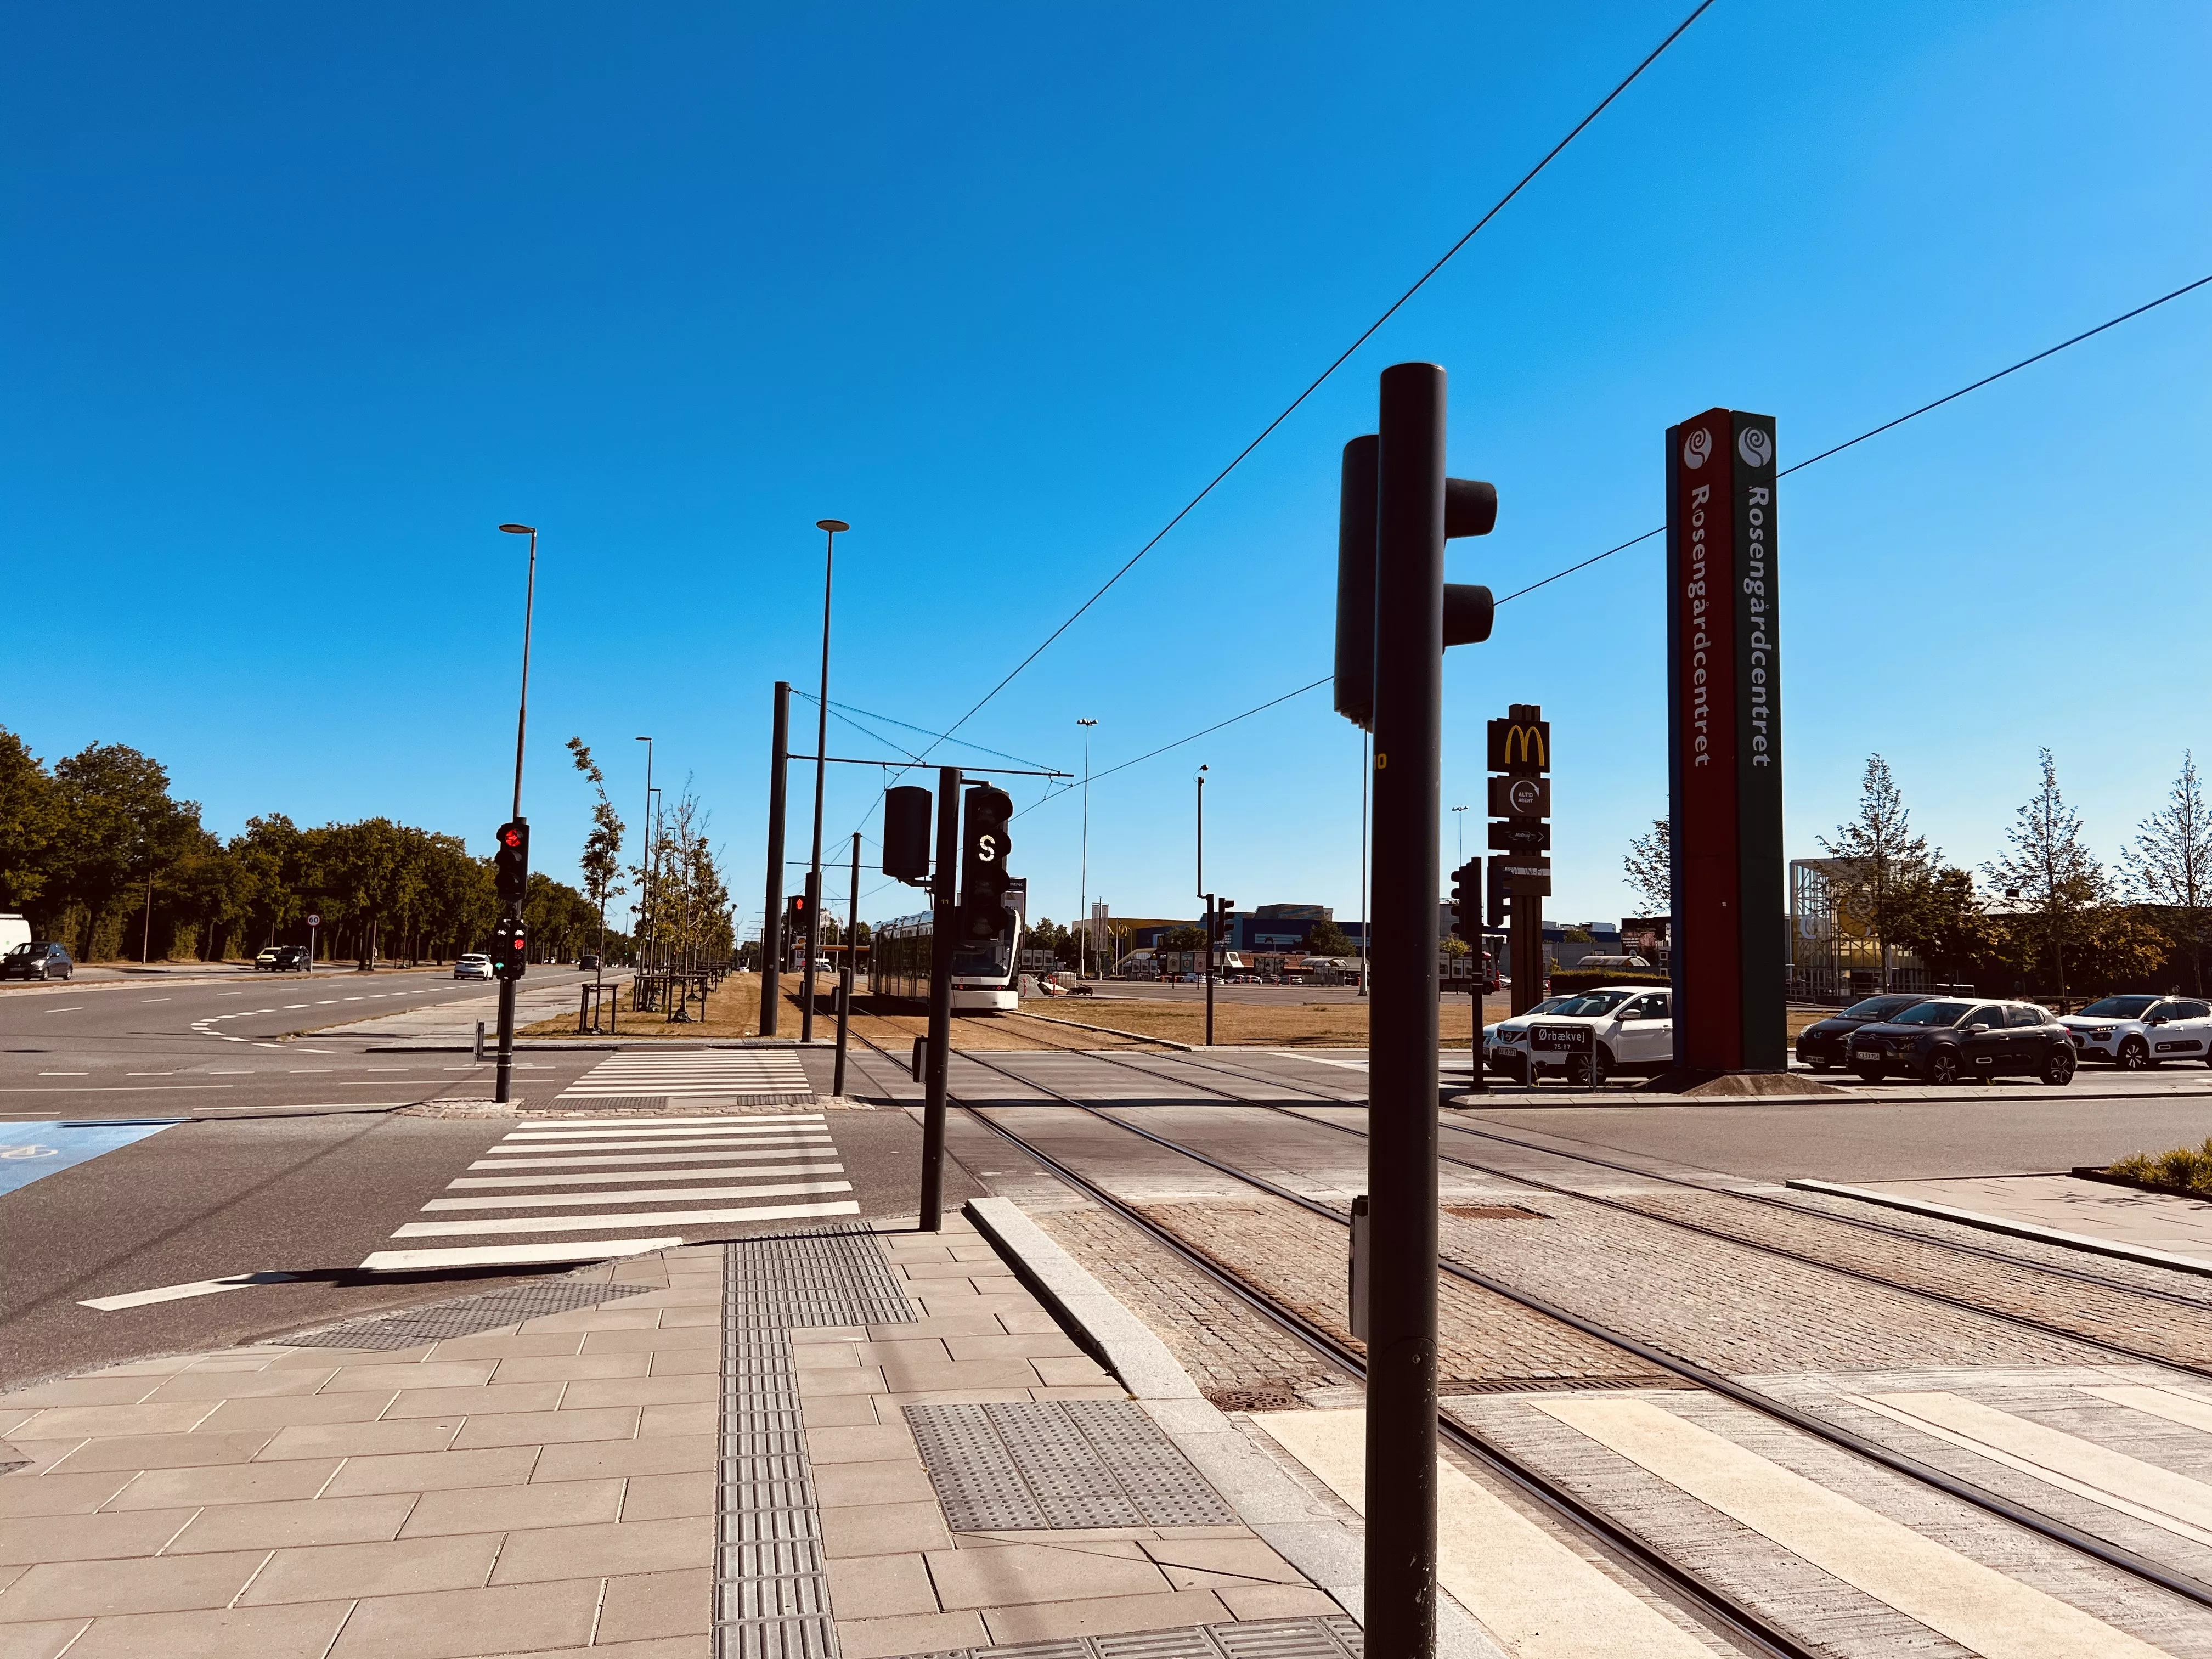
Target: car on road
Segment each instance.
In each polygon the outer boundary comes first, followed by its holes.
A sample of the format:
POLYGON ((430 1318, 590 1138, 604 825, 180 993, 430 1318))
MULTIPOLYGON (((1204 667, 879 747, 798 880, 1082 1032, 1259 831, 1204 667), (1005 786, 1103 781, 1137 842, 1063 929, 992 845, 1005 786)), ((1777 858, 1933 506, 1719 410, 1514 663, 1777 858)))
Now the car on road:
POLYGON ((2127 1071, 2144 1070, 2171 1060, 2201 1060, 2212 1066, 2212 1002, 2193 999, 2131 994, 2106 997, 2060 1019, 2080 1059, 2106 1061, 2127 1071))
POLYGON ((1954 1084, 1969 1076, 2032 1075, 2055 1087, 2070 1083, 2077 1066, 2076 1051, 2069 1032, 2049 1011, 2035 1005, 1936 997, 1916 1003, 1888 1020, 1863 1026, 1850 1036, 1850 1068, 1863 1082, 1875 1083, 1893 1073, 1904 1073, 1938 1085, 1954 1084))
POLYGON ((457 980, 479 979, 490 980, 495 977, 491 961, 488 954, 471 953, 460 956, 456 961, 453 977, 457 980))
POLYGON ((1486 1064, 1490 1070, 1528 1084, 1556 1072, 1577 1084, 1595 1085, 1616 1072, 1659 1073, 1673 1063, 1671 991, 1644 987, 1613 987, 1547 1000, 1528 1012, 1506 1020, 1486 1034, 1486 1064), (1533 1052, 1530 1025, 1540 1019, 1547 1025, 1586 1025, 1592 1032, 1592 1055, 1540 1058, 1533 1052))
POLYGON ((310 965, 307 947, 297 945, 268 946, 258 954, 253 965, 256 971, 305 971, 310 965))
POLYGON ((578 959, 577 967, 583 970, 598 970, 602 967, 601 958, 598 954, 586 953, 578 959))
POLYGON ((1796 1039, 1796 1052, 1798 1060, 1815 1072, 1849 1066, 1850 1036, 1867 1025, 1888 1020, 1917 1003, 1929 1000, 1929 994, 1887 994, 1866 999, 1807 1027, 1796 1039))
POLYGON ((75 963, 66 948, 58 942, 33 941, 16 945, 0 958, 0 980, 14 978, 46 980, 71 978, 75 963))

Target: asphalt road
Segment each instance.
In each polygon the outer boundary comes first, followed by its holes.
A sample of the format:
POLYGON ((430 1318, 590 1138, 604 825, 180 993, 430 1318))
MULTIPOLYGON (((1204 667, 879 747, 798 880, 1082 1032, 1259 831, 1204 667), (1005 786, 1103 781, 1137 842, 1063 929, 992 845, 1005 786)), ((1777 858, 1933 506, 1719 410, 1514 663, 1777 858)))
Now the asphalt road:
MULTIPOLYGON (((514 1119, 440 1119, 379 1113, 309 1115, 183 1122, 0 1195, 0 1388, 123 1360, 251 1340, 334 1321, 495 1287, 534 1276, 494 1270, 414 1274, 362 1273, 357 1265, 515 1125, 514 1119), (101 1312, 82 1305, 83 1300, 271 1270, 303 1276, 296 1282, 257 1285, 206 1296, 101 1312)), ((911 1220, 918 1200, 920 1129, 903 1111, 837 1110, 825 1115, 863 1217, 911 1220)), ((947 1170, 948 1208, 980 1192, 955 1164, 947 1170)), ((775 1229, 769 1223, 685 1231, 693 1241, 775 1229)))
MULTIPOLYGON (((455 981, 448 969, 283 975, 240 973, 231 981, 160 984, 143 980, 12 988, 0 998, 0 1120, 217 1115, 270 1109, 349 1109, 486 1092, 483 1079, 465 1054, 374 1054, 369 1050, 390 1040, 328 1031, 326 1028, 397 1011, 474 1000, 487 1002, 496 988, 483 981, 455 981)), ((526 990, 579 983, 588 976, 573 969, 538 968, 523 981, 526 990)), ((530 1055, 522 1079, 552 1077, 544 1055, 530 1055)))

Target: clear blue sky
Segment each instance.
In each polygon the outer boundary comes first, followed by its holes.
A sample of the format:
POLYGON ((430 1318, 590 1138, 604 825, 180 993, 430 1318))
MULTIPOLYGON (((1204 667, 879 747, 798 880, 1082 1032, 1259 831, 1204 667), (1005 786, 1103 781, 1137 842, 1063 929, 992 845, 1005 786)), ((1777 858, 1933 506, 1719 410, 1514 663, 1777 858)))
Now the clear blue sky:
MULTIPOLYGON (((154 752, 222 831, 272 809, 307 823, 384 812, 488 842, 507 805, 523 549, 493 526, 520 518, 543 528, 527 807, 542 866, 570 876, 588 800, 560 746, 574 732, 595 745, 633 822, 648 731, 665 781, 696 780, 750 918, 759 906, 769 684, 815 677, 822 515, 854 522, 842 543, 833 696, 924 727, 957 715, 1145 539, 1680 18, 1685 0, 1560 6, 624 7, 17 7, 0 89, 0 498, 13 659, 3 720, 50 759, 98 738, 154 752)), ((1451 370, 1452 469, 1499 486, 1498 533, 1454 547, 1454 576, 1510 589, 1659 522, 1662 428, 1717 403, 1775 414, 1785 464, 2212 269, 2212 10, 2183 3, 1721 4, 964 736, 1073 769, 1089 715, 1101 769, 1328 672, 1339 446, 1371 424, 1376 372, 1411 357, 1451 370)), ((1781 499, 1786 772, 1792 854, 1849 812, 1867 752, 1887 754, 1923 829, 1965 861, 1992 854, 2046 744, 2107 858, 2212 730, 2204 711, 2212 289, 1793 479, 1781 499)), ((1450 658, 1445 793, 1480 835, 1481 722, 1510 700, 1542 702, 1559 746, 1556 915, 1618 917, 1624 843, 1664 806, 1660 559, 1656 542, 1505 607, 1493 643, 1450 658)), ((1188 912, 1191 774, 1209 762, 1210 876, 1238 900, 1357 903, 1358 739, 1322 690, 1100 784, 1091 801, 1091 888, 1123 914, 1188 912)), ((1045 915, 1076 908, 1074 797, 1023 816, 1013 860, 1045 915)), ((882 783, 850 769, 828 799, 833 856, 882 783)), ((883 752, 833 725, 834 753, 883 752)))

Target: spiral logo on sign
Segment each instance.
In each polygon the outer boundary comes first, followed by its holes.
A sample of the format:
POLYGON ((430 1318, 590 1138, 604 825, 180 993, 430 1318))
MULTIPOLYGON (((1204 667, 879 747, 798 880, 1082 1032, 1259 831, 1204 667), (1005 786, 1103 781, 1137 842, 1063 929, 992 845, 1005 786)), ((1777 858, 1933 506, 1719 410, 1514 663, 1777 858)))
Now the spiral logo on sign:
POLYGON ((1692 470, 1701 468, 1712 451, 1712 438, 1709 431, 1700 427, 1686 437, 1683 448, 1682 457, 1685 466, 1692 470))
POLYGON ((1737 446, 1741 456, 1747 465, 1755 469, 1761 469, 1770 465, 1773 459, 1773 438, 1761 428, 1747 428, 1739 434, 1737 446))

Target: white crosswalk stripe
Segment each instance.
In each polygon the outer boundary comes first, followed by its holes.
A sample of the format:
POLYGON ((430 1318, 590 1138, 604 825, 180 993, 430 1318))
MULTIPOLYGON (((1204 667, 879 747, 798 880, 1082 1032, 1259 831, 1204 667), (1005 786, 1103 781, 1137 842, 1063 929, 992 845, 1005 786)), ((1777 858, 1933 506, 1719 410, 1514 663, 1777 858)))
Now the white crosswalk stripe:
POLYGON ((730 1224, 859 1214, 849 1182, 822 1113, 793 1113, 771 1116, 664 1119, 535 1119, 512 1130, 421 1209, 426 1218, 401 1224, 392 1235, 395 1248, 373 1253, 361 1265, 370 1272, 592 1260, 682 1244, 688 1229, 726 1230, 730 1224), (573 1239, 512 1242, 520 1236, 573 1235, 573 1239), (424 1249, 415 1240, 469 1241, 424 1249), (568 1151, 584 1156, 517 1156, 568 1151))
POLYGON ((732 1103, 811 1104, 814 1097, 795 1049, 775 1048, 627 1050, 609 1057, 562 1093, 558 1103, 589 1103, 614 1098, 642 1097, 684 1101, 715 1100, 732 1103))

